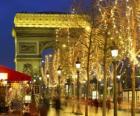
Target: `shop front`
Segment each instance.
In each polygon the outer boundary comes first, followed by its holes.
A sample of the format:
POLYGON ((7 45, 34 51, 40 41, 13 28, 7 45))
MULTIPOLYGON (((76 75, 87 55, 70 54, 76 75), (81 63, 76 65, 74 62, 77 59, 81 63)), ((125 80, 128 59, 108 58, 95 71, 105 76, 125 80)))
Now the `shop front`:
POLYGON ((29 95, 30 93, 30 85, 31 77, 23 73, 19 72, 16 71, 8 68, 4 66, 0 66, 0 112, 7 112, 8 110, 17 109, 20 107, 22 107, 22 103, 24 102, 25 96, 29 95))

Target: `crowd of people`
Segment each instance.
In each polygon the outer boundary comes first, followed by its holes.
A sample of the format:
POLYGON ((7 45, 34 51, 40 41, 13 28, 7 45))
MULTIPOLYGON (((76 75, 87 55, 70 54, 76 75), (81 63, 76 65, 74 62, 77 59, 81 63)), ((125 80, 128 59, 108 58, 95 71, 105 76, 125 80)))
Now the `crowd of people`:
MULTIPOLYGON (((90 105, 94 107, 95 107, 95 112, 98 113, 99 106, 101 109, 103 106, 103 100, 101 99, 95 99, 91 101, 90 105)), ((106 101, 106 107, 108 111, 108 113, 111 108, 111 100, 108 98, 106 101)))
MULTIPOLYGON (((43 98, 40 102, 39 108, 38 108, 40 115, 41 116, 47 116, 49 111, 50 105, 50 103, 49 99, 43 98)), ((56 116, 60 116, 60 110, 62 110, 62 106, 63 108, 60 97, 58 96, 54 96, 52 99, 52 106, 50 106, 54 108, 56 112, 56 116)), ((101 109, 103 106, 103 99, 95 99, 93 100, 92 101, 89 105, 91 105, 91 107, 93 106, 94 108, 96 113, 98 113, 99 106, 101 109)), ((106 106, 108 113, 110 110, 113 106, 112 107, 112 102, 110 98, 107 98, 106 102, 106 106)), ((118 105, 122 104, 121 103, 121 98, 118 98, 118 105)), ((66 101, 62 104, 66 106, 63 107, 67 107, 68 106, 64 103, 67 102, 67 99, 65 99, 66 101)))
MULTIPOLYGON (((68 102, 68 98, 65 98, 64 101, 61 99, 60 100, 60 96, 58 95, 55 96, 54 96, 51 98, 42 97, 39 102, 39 105, 36 105, 36 103, 34 99, 32 97, 32 101, 33 102, 24 104, 23 111, 23 116, 36 116, 40 115, 41 116, 48 116, 50 107, 53 107, 51 108, 55 109, 55 111, 56 115, 54 116, 60 116, 60 110, 64 110, 62 109, 67 107, 72 103, 68 102), (51 104, 50 102, 51 100, 51 104)), ((100 98, 100 99, 89 100, 88 105, 91 105, 91 109, 93 107, 95 109, 95 113, 98 113, 98 109, 103 107, 103 99, 100 98)), ((112 107, 113 103, 112 105, 113 101, 109 98, 107 98, 106 102, 106 106, 108 113, 110 110, 113 106, 112 107)), ((119 107, 121 103, 121 99, 119 96, 118 101, 118 102, 119 107)))
MULTIPOLYGON (((24 107, 23 112, 23 116, 39 116, 37 115, 44 116, 48 116, 49 111, 50 107, 50 99, 46 98, 41 98, 39 103, 38 107, 35 106, 37 106, 35 102, 33 102, 29 104, 25 104, 24 107)), ((54 98, 53 96, 52 103, 53 101, 52 106, 54 108, 56 112, 56 116, 60 116, 61 102, 60 97, 56 96, 54 98)))
MULTIPOLYGON (((95 107, 95 111, 97 114, 99 106, 101 109, 103 106, 103 99, 95 99, 93 100, 88 100, 90 101, 89 104, 90 105, 94 107, 95 107)), ((110 101, 112 100, 108 97, 106 101, 106 106, 108 113, 110 110, 113 106, 112 107, 113 103, 112 105, 113 101, 110 101)), ((122 98, 121 96, 118 96, 117 100, 118 104, 118 108, 121 108, 122 98)))

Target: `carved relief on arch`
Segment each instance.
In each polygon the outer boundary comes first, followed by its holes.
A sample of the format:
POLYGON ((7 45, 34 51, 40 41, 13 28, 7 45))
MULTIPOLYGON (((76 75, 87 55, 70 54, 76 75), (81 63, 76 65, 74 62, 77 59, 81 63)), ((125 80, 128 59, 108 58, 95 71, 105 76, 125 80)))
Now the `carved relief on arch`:
POLYGON ((23 72, 31 76, 32 76, 33 72, 33 68, 32 64, 27 63, 23 65, 23 72))
POLYGON ((18 45, 19 50, 18 48, 18 54, 37 54, 37 43, 35 42, 19 42, 18 45))

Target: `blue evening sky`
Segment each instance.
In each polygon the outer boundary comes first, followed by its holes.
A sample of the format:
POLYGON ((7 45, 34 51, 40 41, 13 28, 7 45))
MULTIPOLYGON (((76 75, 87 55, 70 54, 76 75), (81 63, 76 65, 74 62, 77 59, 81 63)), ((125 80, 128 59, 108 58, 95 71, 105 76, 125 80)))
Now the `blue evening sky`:
POLYGON ((4 65, 10 67, 10 68, 14 68, 15 67, 14 60, 14 53, 15 49, 14 40, 12 37, 12 33, 11 35, 13 24, 13 20, 16 13, 17 12, 25 12, 23 11, 30 12, 46 12, 50 11, 59 12, 69 12, 71 7, 72 1, 73 0, 0 0, 0 65, 4 65))

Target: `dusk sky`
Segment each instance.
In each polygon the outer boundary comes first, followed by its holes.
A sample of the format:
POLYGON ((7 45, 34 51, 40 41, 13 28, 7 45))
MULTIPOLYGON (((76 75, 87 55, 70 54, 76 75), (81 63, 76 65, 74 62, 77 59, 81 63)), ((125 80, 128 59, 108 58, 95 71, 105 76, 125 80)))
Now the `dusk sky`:
POLYGON ((69 12, 71 7, 72 1, 73 0, 27 0, 0 0, 0 65, 4 65, 10 67, 10 68, 14 68, 15 66, 14 59, 14 55, 15 47, 14 40, 11 33, 12 33, 13 23, 14 17, 17 12, 47 12, 51 11, 54 12, 69 12))

